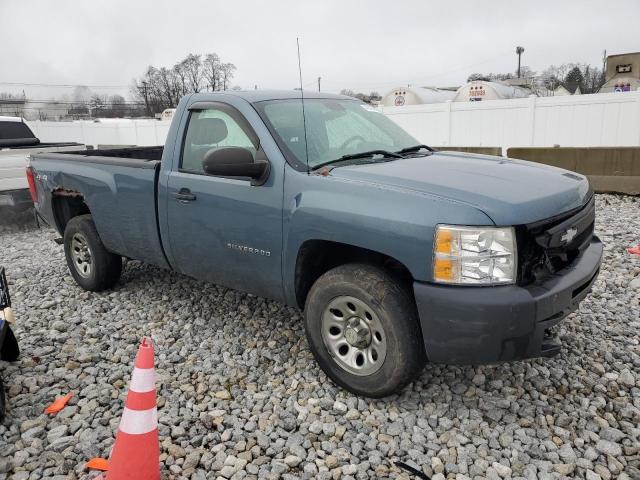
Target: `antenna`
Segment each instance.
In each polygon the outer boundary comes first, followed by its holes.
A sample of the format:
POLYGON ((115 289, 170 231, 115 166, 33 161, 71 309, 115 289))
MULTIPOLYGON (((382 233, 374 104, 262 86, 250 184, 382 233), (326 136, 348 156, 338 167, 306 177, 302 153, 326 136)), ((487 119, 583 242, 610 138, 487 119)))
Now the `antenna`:
POLYGON ((307 172, 309 175, 309 162, 308 149, 307 138, 306 119, 304 101, 304 92, 302 80, 301 64, 300 47, 299 39, 297 36, 296 40, 297 44, 298 61, 299 73, 299 77, 301 96, 302 111, 303 121, 304 139, 305 145, 305 152, 307 168, 307 172))

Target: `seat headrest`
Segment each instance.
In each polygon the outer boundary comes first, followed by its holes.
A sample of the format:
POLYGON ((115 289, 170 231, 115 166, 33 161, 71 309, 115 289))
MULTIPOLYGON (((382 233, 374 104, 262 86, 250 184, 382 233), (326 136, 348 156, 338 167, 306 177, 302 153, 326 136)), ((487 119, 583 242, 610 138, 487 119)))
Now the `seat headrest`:
POLYGON ((226 124, 221 118, 199 118, 196 124, 197 126, 193 140, 193 144, 202 145, 217 144, 227 138, 228 132, 226 124))

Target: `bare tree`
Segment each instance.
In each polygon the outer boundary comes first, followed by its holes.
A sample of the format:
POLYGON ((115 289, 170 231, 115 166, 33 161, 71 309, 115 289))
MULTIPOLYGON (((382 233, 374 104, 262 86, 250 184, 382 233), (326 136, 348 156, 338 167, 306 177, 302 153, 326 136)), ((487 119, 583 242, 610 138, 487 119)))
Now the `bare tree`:
POLYGON ((583 71, 583 76, 584 80, 582 88, 581 86, 582 93, 588 94, 593 93, 597 93, 604 84, 606 79, 605 78, 605 71, 602 69, 588 65, 587 64, 583 71))
POLYGON ((139 102, 144 104, 149 116, 160 112, 164 109, 175 107, 182 96, 191 93, 197 93, 204 90, 218 91, 228 88, 236 68, 232 63, 222 63, 218 55, 213 52, 204 56, 197 54, 190 54, 170 68, 149 66, 141 78, 134 80, 131 90, 133 98, 139 102))
POLYGON ((124 97, 118 94, 114 94, 108 98, 108 102, 110 110, 110 116, 115 117, 121 117, 125 116, 126 112, 126 101, 124 97))
POLYGON ((177 86, 179 93, 179 97, 186 95, 188 91, 187 84, 187 75, 186 71, 182 62, 179 62, 173 66, 172 70, 175 76, 176 76, 177 86))
MULTIPOLYGON (((521 66, 521 76, 532 79, 531 88, 541 95, 548 95, 561 85, 573 93, 579 85, 582 93, 596 93, 604 83, 604 72, 600 68, 578 63, 566 63, 557 66, 551 65, 538 74, 530 68, 526 66, 521 66)), ((505 74, 497 74, 491 73, 487 74, 473 73, 467 79, 468 82, 476 80, 497 81, 503 81, 507 79, 513 78, 513 74, 509 73, 505 74)))
MULTIPOLYGON (((469 75, 466 82, 479 81, 502 81, 510 79, 514 77, 514 75, 510 73, 492 73, 484 74, 478 73, 474 73, 469 75)), ((527 66, 521 67, 521 72, 526 72, 528 68, 527 66)))
POLYGON ((158 70, 158 77, 162 91, 162 93, 168 105, 176 105, 181 95, 181 84, 174 70, 163 67, 158 70))
POLYGON ((202 68, 201 55, 190 54, 181 62, 186 72, 186 76, 190 91, 197 94, 201 89, 202 75, 202 68))
POLYGON ((220 86, 222 72, 221 69, 221 65, 219 57, 216 53, 207 54, 203 62, 203 72, 208 88, 212 91, 217 91, 220 89, 219 84, 220 86))
POLYGON ((221 65, 221 76, 222 90, 227 90, 228 85, 230 81, 233 77, 236 69, 235 65, 231 63, 225 63, 221 65))
POLYGON ((103 110, 107 105, 107 99, 106 95, 95 93, 93 93, 89 101, 89 105, 91 108, 93 113, 91 114, 95 115, 96 111, 103 110))

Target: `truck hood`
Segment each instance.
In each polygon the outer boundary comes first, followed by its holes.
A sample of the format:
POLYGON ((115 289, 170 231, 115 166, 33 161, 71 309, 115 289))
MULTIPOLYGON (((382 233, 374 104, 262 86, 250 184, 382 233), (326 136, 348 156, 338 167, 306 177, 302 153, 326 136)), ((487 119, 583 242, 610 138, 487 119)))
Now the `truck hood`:
POLYGON ((584 205, 592 194, 587 177, 566 170, 530 162, 500 157, 453 152, 439 152, 428 156, 409 158, 380 163, 339 167, 331 170, 331 176, 350 181, 366 182, 381 188, 390 187, 407 191, 432 195, 471 205, 483 211, 498 225, 512 225, 525 224, 549 218, 584 205))

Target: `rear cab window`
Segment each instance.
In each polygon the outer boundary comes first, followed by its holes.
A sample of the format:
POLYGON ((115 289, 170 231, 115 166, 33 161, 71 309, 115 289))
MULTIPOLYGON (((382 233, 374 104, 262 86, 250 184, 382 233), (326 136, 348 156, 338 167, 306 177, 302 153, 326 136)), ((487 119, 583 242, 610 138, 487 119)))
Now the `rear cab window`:
POLYGON ((0 120, 0 148, 5 147, 22 146, 35 145, 39 143, 39 141, 28 126, 28 125, 23 122, 17 121, 4 121, 0 120))

